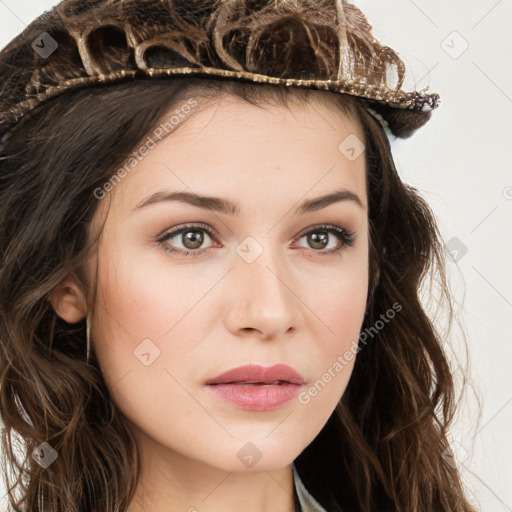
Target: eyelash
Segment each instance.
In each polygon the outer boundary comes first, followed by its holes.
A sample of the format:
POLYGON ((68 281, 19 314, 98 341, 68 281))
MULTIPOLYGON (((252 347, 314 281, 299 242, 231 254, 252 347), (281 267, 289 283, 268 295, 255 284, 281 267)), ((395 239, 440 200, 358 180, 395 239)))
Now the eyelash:
MULTIPOLYGON (((299 236, 298 240, 309 234, 319 232, 327 232, 335 235, 341 242, 336 248, 326 251, 321 251, 312 249, 310 250, 322 256, 337 254, 347 247, 352 247, 356 241, 355 232, 346 230, 333 225, 323 224, 314 227, 299 236)), ((205 224, 196 224, 183 226, 166 234, 157 241, 165 252, 175 254, 186 257, 190 256, 197 257, 209 249, 187 250, 178 250, 170 248, 164 243, 167 241, 184 232, 191 231, 206 231, 211 238, 215 240, 214 234, 210 227, 205 224)))

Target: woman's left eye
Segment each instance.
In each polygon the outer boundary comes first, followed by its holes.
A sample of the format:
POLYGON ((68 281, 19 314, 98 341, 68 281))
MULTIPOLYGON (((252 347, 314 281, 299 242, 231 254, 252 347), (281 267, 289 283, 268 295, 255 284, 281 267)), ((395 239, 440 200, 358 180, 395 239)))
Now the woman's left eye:
MULTIPOLYGON (((189 225, 181 227, 166 234, 157 241, 162 247, 164 251, 184 256, 196 256, 205 252, 207 248, 200 249, 205 240, 204 233, 210 238, 214 239, 212 230, 206 225, 189 225), (177 237, 183 247, 177 249, 168 242, 177 237)), ((306 237, 313 251, 321 255, 326 255, 338 253, 347 247, 352 247, 355 242, 355 233, 333 225, 320 225, 313 228, 299 236, 298 240, 306 237), (338 239, 338 243, 332 248, 325 250, 333 234, 338 239)))
POLYGON ((313 249, 319 248, 322 252, 314 251, 321 255, 327 255, 341 252, 345 248, 353 246, 356 240, 355 232, 346 230, 337 226, 331 225, 319 225, 321 226, 316 226, 299 237, 299 239, 306 237, 309 244, 313 246, 313 249), (330 238, 333 234, 338 239, 338 243, 332 248, 325 250, 330 238))
POLYGON ((184 226, 168 233, 158 240, 156 241, 163 246, 162 247, 164 251, 185 256, 192 254, 194 256, 201 254, 207 250, 198 248, 204 243, 204 233, 207 233, 208 238, 213 238, 213 234, 210 228, 205 225, 191 225, 189 226, 184 226), (178 237, 178 235, 183 235, 177 240, 180 240, 182 244, 186 244, 184 248, 176 249, 167 243, 174 238, 178 237))

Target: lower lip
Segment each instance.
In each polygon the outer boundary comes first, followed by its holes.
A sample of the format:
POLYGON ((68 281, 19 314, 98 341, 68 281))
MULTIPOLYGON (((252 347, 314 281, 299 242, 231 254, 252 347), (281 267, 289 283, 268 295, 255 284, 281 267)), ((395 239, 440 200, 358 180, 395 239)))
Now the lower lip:
POLYGON ((216 396, 242 409, 256 411, 269 411, 280 407, 294 398, 298 393, 302 386, 296 384, 286 383, 281 384, 269 385, 257 385, 227 384, 208 385, 207 388, 216 396))

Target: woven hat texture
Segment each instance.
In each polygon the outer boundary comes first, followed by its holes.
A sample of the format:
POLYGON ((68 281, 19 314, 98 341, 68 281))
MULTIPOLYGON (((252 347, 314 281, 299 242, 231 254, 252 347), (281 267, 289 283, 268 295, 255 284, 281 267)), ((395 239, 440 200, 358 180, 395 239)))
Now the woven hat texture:
POLYGON ((0 52, 0 148, 20 120, 43 102, 68 90, 140 78, 185 76, 220 77, 226 79, 325 90, 359 97, 371 113, 396 137, 407 138, 427 122, 440 101, 438 93, 402 90, 406 67, 394 50, 380 43, 373 37, 372 28, 360 9, 343 0, 64 0, 37 18, 0 52), (397 78, 395 84, 386 83, 391 70, 397 78))

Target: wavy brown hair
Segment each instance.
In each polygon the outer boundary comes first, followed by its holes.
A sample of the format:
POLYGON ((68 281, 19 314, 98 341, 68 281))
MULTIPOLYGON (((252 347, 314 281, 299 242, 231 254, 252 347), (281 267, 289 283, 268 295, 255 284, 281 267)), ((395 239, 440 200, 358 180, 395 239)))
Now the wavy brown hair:
MULTIPOLYGON (((12 136, 0 158, 0 410, 2 422, 2 462, 10 504, 15 512, 103 512, 124 511, 132 499, 141 472, 140 455, 125 418, 113 402, 93 350, 88 364, 85 360, 85 321, 71 325, 58 318, 47 299, 64 279, 74 275, 87 291, 91 312, 95 304, 96 282, 89 280, 84 270, 102 232, 91 233, 91 222, 100 205, 93 192, 104 185, 169 111, 192 96, 214 98, 223 93, 237 96, 254 104, 322 101, 361 124, 364 133, 370 236, 370 284, 363 330, 370 329, 395 302, 403 308, 358 354, 346 391, 324 428, 294 462, 308 489, 328 511, 475 512, 465 496, 458 470, 447 460, 448 434, 457 405, 452 372, 443 348, 444 340, 420 301, 420 289, 428 277, 436 280, 451 320, 452 308, 445 272, 444 250, 434 214, 416 190, 401 181, 394 164, 389 141, 384 129, 356 97, 322 91, 245 83, 206 77, 177 77, 169 79, 136 79, 129 82, 66 92, 44 103, 12 136), (55 461, 45 469, 31 457, 36 447, 45 442, 59 454, 55 461)), ((318 40, 305 30, 299 11, 292 18, 277 9, 260 20, 282 28, 274 35, 294 34, 281 40, 286 49, 277 60, 262 57, 262 47, 252 46, 249 55, 239 52, 258 72, 278 76, 305 71, 311 76, 336 68, 335 55, 324 45, 319 52, 309 51, 318 40)), ((208 18, 221 35, 231 33, 230 16, 208 18)), ((244 27, 249 31, 259 31, 262 24, 244 27)), ((329 16, 324 16, 322 28, 329 28, 329 16)), ((310 27, 319 38, 322 32, 318 27, 310 27)))

